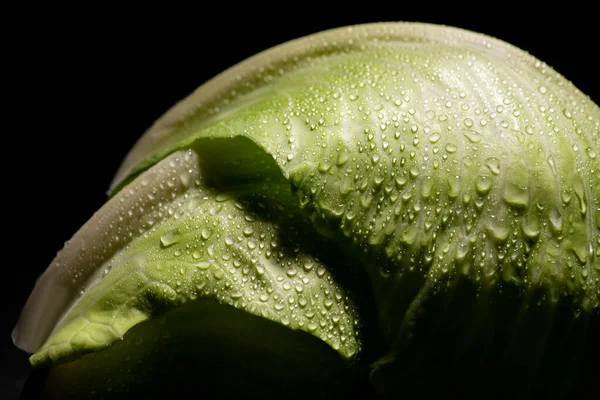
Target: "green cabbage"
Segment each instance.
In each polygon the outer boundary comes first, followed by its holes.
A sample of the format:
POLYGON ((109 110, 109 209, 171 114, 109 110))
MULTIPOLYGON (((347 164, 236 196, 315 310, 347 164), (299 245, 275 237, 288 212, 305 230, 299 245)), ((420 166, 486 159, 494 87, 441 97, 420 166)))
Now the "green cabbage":
POLYGON ((549 66, 522 51, 496 39, 455 28, 415 23, 379 23, 336 29, 289 42, 252 57, 210 80, 156 121, 126 157, 112 184, 110 200, 76 233, 38 281, 12 334, 16 345, 30 352, 33 366, 53 366, 48 390, 67 396, 125 396, 151 386, 167 365, 178 371, 178 386, 195 379, 208 384, 226 371, 235 383, 272 396, 284 389, 299 396, 315 392, 347 394, 353 379, 368 378, 377 392, 391 398, 401 397, 408 386, 446 388, 460 392, 498 385, 500 393, 567 393, 584 360, 590 360, 600 301, 600 108, 549 66), (216 371, 191 378, 183 373, 196 368, 216 371))

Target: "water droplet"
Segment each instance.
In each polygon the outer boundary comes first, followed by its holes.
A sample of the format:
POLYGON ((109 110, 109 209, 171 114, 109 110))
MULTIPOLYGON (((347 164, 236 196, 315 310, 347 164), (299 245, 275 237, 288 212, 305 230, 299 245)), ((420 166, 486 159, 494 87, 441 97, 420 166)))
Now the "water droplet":
POLYGON ((555 175, 556 175, 556 164, 555 160, 551 154, 547 159, 547 162, 551 168, 552 174, 555 175))
POLYGON ((411 167, 409 171, 410 175, 410 176, 412 179, 416 179, 418 177, 419 173, 419 169, 416 167, 411 167))
POLYGON ((469 250, 469 245, 465 243, 461 243, 457 246, 455 256, 455 260, 460 263, 464 261, 469 250))
POLYGON ((201 238, 204 240, 206 240, 210 238, 212 234, 212 230, 206 227, 201 229, 201 238))
POLYGON ((476 178, 475 185, 477 192, 481 195, 486 195, 491 189, 493 181, 492 180, 489 176, 485 175, 480 175, 476 178))
POLYGON ((237 300, 241 298, 243 295, 244 294, 240 291, 235 291, 230 294, 232 295, 230 295, 233 300, 237 300))
POLYGON ((349 159, 350 155, 349 151, 348 150, 344 148, 339 153, 337 159, 337 165, 340 166, 344 165, 349 159))
POLYGON ((179 230, 173 230, 161 236, 160 241, 162 247, 165 248, 169 247, 179 242, 181 238, 180 239, 180 235, 179 230))
POLYGON ((580 212, 585 215, 587 210, 587 202, 585 194, 583 181, 581 177, 577 174, 576 177, 574 184, 574 189, 577 199, 579 200, 580 212))
POLYGON ((295 269, 290 269, 286 271, 286 273, 289 277, 293 277, 297 274, 297 270, 295 269))
POLYGON ((332 166, 328 159, 321 159, 318 164, 318 170, 319 172, 324 173, 328 172, 331 168, 332 166))
POLYGON ((456 145, 452 143, 448 143, 447 145, 446 143, 445 150, 449 153, 455 153, 457 151, 457 147, 456 145))
POLYGON ((500 172, 500 160, 494 157, 490 157, 485 160, 486 165, 494 175, 498 175, 500 172))
POLYGON ((455 198, 459 195, 460 191, 460 177, 458 176, 452 175, 448 177, 448 187, 449 185, 448 196, 451 198, 455 198))
POLYGON ((501 220, 491 217, 493 218, 489 218, 488 222, 486 225, 486 230, 492 239, 502 242, 507 240, 509 236, 511 231, 509 222, 505 220, 501 220))
POLYGON ((231 194, 227 193, 219 193, 215 198, 216 201, 219 202, 223 202, 227 201, 231 199, 231 194))
POLYGON ((588 255, 588 252, 586 248, 586 243, 582 240, 576 240, 571 243, 571 247, 573 252, 576 256, 578 260, 582 265, 586 263, 588 255))
POLYGON ((563 228, 562 226, 563 222, 561 212, 557 209, 555 208, 551 210, 549 217, 550 222, 554 232, 559 233, 561 232, 563 228))
POLYGON ((440 133, 436 132, 433 132, 429 137, 429 141, 432 143, 437 143, 441 137, 440 133))
POLYGON ((508 183, 505 188, 503 200, 509 205, 516 207, 526 207, 529 202, 529 194, 527 188, 520 187, 512 183, 508 183))
POLYGON ((463 135, 472 143, 477 143, 481 142, 482 138, 482 135, 475 131, 471 130, 463 130, 463 135))
POLYGON ((567 205, 570 203, 572 197, 570 192, 563 190, 561 193, 561 198, 564 204, 567 205))
POLYGON ((539 237, 541 231, 541 227, 540 223, 539 218, 536 214, 530 213, 527 218, 523 220, 523 234, 528 238, 533 240, 539 237))
POLYGON ((198 269, 202 270, 206 270, 210 267, 212 263, 208 261, 203 261, 196 264, 195 265, 198 269))
POLYGON ((211 270, 213 274, 214 277, 218 280, 220 280, 224 278, 224 271, 215 265, 213 265, 213 267, 211 270))

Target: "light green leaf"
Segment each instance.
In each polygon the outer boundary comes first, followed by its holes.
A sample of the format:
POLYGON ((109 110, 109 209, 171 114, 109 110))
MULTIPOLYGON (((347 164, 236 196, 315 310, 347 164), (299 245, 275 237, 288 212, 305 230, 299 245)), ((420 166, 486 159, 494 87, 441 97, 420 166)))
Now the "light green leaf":
POLYGON ((273 157, 293 187, 298 205, 322 233, 348 245, 368 268, 385 331, 394 336, 412 323, 413 313, 426 298, 465 277, 484 291, 511 284, 524 293, 541 291, 541 296, 554 305, 561 299, 573 305, 574 313, 598 309, 600 293, 599 227, 596 221, 600 202, 600 108, 547 65, 514 47, 492 38, 457 29, 424 24, 394 23, 350 27, 315 35, 266 51, 236 66, 207 83, 160 118, 127 156, 114 185, 177 148, 191 146, 203 137, 248 137, 273 157))
MULTIPOLYGON (((386 394, 401 390, 397 378, 407 371, 419 371, 425 359, 443 374, 455 359, 473 357, 471 367, 476 369, 480 359, 505 360, 537 370, 550 346, 572 358, 580 354, 578 335, 586 333, 588 319, 597 317, 600 301, 600 108, 548 65, 497 39, 453 28, 413 23, 382 23, 332 30, 278 46, 245 61, 209 81, 159 119, 131 150, 112 183, 113 203, 124 197, 143 198, 143 176, 181 154, 199 155, 189 166, 194 173, 207 175, 206 183, 188 185, 161 206, 160 221, 145 233, 126 228, 127 245, 110 245, 94 265, 120 265, 86 291, 33 360, 39 362, 105 346, 164 305, 172 307, 195 296, 205 295, 247 311, 314 334, 348 358, 360 350, 356 313, 339 277, 354 276, 360 264, 368 276, 385 350, 373 368, 372 381, 386 394), (304 293, 310 293, 325 321, 314 329, 300 304, 301 292, 282 302, 302 281, 300 270, 308 280, 304 293), (351 268, 320 261, 321 241, 339 246, 325 251, 355 260, 351 268), (266 258, 270 241, 289 235, 286 249, 279 258, 266 258), (235 208, 238 199, 247 199, 253 210, 235 208), (246 263, 229 274, 230 262, 237 259, 246 263), (226 238, 242 238, 229 248, 226 238), (253 277, 252 284, 240 283, 244 276, 253 277), (262 294, 271 295, 265 305, 259 300, 262 294), (224 192, 233 200, 218 202, 224 192), (203 250, 196 261, 193 256, 195 248, 203 250)), ((155 217, 144 211, 129 227, 155 217)), ((56 311, 74 302, 57 298, 56 311)))
MULTIPOLYGON (((228 140, 226 144, 228 151, 237 148, 241 154, 237 161, 244 160, 246 178, 243 186, 233 185, 221 191, 206 183, 218 176, 222 183, 225 176, 207 167, 203 171, 198 155, 191 151, 176 152, 155 166, 152 171, 162 178, 149 185, 144 174, 131 185, 155 187, 144 196, 152 199, 141 214, 134 217, 135 206, 118 210, 119 215, 129 216, 126 220, 112 215, 113 222, 124 237, 118 242, 125 243, 92 272, 88 282, 46 342, 30 359, 33 365, 74 359, 87 352, 101 350, 121 339, 130 328, 143 321, 192 300, 208 298, 281 324, 294 330, 303 330, 321 339, 346 358, 352 358, 360 349, 357 312, 345 289, 332 276, 324 260, 335 262, 337 271, 349 268, 339 256, 331 260, 331 250, 324 241, 305 239, 312 228, 284 207, 291 198, 289 186, 269 173, 279 171, 269 167, 264 158, 252 151, 252 143, 228 140), (162 197, 160 186, 173 187, 178 185, 185 189, 162 197), (252 173, 252 163, 262 171, 257 175, 252 173), (253 185, 249 183, 253 177, 259 182, 253 185)), ((111 200, 121 203, 126 189, 111 200)))

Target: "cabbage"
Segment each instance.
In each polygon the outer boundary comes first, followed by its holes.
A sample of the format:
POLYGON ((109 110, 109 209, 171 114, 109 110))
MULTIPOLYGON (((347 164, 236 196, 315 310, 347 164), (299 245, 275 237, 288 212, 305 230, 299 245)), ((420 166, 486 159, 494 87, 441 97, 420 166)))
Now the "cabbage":
POLYGON ((548 65, 500 40, 456 28, 416 23, 378 23, 335 29, 285 43, 246 60, 210 80, 158 119, 127 155, 113 181, 109 200, 69 241, 37 282, 13 332, 14 344, 31 353, 31 365, 52 367, 47 392, 60 397, 129 396, 140 391, 151 395, 166 372, 172 381, 168 394, 192 384, 218 387, 225 383, 267 396, 348 395, 355 383, 368 378, 375 391, 389 398, 401 397, 408 389, 472 392, 492 387, 511 396, 533 393, 564 394, 595 369, 579 367, 596 359, 593 332, 597 332, 600 298, 600 108, 548 65))

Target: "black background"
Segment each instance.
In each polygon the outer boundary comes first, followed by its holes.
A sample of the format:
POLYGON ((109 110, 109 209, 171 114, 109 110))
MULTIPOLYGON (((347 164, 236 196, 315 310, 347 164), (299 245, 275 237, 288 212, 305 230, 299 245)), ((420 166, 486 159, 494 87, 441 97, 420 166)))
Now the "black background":
POLYGON ((365 22, 406 20, 452 25, 492 35, 526 50, 555 68, 595 101, 600 104, 600 80, 597 60, 599 34, 593 11, 571 1, 562 8, 532 6, 536 11, 526 11, 524 2, 485 2, 478 6, 461 6, 456 3, 443 9, 430 3, 409 8, 402 2, 379 5, 376 0, 355 8, 348 2, 327 8, 324 1, 318 7, 307 3, 281 4, 275 8, 259 2, 240 7, 229 2, 207 3, 193 8, 165 6, 127 10, 120 8, 36 7, 3 14, 9 31, 4 37, 3 144, 3 252, 1 290, 3 299, 0 337, 2 352, 0 398, 16 398, 29 371, 26 354, 12 346, 10 333, 35 279, 47 266, 66 240, 104 203, 111 178, 128 150, 149 125, 172 105, 208 79, 245 58, 282 42, 329 28, 365 22))

